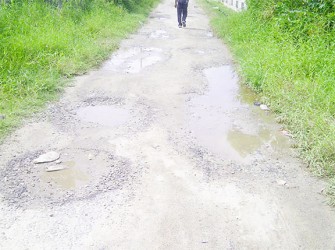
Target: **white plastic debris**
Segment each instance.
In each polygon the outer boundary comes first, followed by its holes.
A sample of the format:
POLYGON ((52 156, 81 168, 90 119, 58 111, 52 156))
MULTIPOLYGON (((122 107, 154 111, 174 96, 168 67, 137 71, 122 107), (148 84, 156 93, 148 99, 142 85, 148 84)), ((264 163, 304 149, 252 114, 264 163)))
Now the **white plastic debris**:
POLYGON ((281 133, 285 136, 292 138, 294 136, 292 134, 285 130, 281 130, 281 133))
POLYGON ((277 184, 283 186, 287 185, 286 184, 286 181, 282 180, 277 180, 277 184))
POLYGON ((261 104, 260 107, 260 109, 265 110, 270 110, 267 105, 263 104, 261 104))

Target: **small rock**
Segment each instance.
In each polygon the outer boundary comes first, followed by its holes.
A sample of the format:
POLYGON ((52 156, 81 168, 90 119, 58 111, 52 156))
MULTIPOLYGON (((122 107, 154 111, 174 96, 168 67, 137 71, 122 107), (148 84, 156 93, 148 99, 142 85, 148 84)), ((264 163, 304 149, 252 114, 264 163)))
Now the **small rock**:
POLYGON ((261 110, 266 110, 266 111, 270 110, 267 105, 263 104, 261 104, 260 107, 261 110))
POLYGON ((286 185, 286 181, 282 180, 277 180, 277 184, 280 185, 285 186, 286 185))
POLYGON ((66 166, 62 165, 52 165, 54 166, 50 166, 46 167, 46 172, 51 172, 58 171, 66 169, 66 166))
POLYGON ((0 120, 4 120, 5 119, 5 115, 0 114, 0 120))
POLYGON ((93 154, 89 154, 88 157, 89 160, 93 160, 94 157, 93 154))
POLYGON ((256 106, 260 106, 262 104, 259 102, 255 101, 254 104, 256 106))
POLYGON ((39 156, 38 158, 33 160, 33 163, 37 164, 42 163, 52 162, 58 160, 60 158, 60 154, 59 153, 54 151, 51 151, 47 153, 39 156))

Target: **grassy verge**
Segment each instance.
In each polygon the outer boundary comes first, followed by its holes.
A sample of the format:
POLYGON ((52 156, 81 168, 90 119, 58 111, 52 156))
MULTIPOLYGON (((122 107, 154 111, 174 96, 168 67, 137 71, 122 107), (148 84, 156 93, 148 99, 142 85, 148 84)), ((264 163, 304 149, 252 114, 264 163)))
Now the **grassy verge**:
POLYGON ((330 183, 327 193, 329 194, 331 204, 335 206, 335 123, 334 119, 335 109, 335 87, 334 83, 335 75, 334 67, 335 63, 335 45, 332 41, 335 37, 335 31, 313 34, 307 37, 298 37, 292 33, 283 31, 276 20, 267 21, 254 15, 248 11, 237 13, 225 8, 221 3, 207 1, 205 4, 210 13, 212 26, 217 34, 228 44, 238 63, 243 81, 260 94, 264 100, 277 115, 279 121, 291 131, 294 136, 302 157, 307 163, 312 172, 319 176, 325 177, 330 183))
POLYGON ((20 124, 23 118, 40 109, 48 101, 54 99, 64 86, 66 81, 74 75, 81 74, 100 63, 108 57, 112 51, 116 49, 121 39, 131 32, 133 32, 145 18, 157 0, 131 1, 126 1, 128 9, 106 1, 97 0, 87 1, 90 5, 83 8, 74 5, 69 1, 65 2, 61 9, 41 1, 20 1, 10 4, 0 5, 0 111, 0 115, 4 115, 5 119, 0 118, 0 139, 4 138, 11 130, 20 124))

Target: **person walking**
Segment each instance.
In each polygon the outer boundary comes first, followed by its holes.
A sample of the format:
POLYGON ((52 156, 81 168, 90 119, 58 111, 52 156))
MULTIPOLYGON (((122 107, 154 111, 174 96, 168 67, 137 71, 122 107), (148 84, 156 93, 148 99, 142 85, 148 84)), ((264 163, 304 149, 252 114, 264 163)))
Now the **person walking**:
POLYGON ((188 9, 188 0, 175 0, 175 8, 177 8, 178 28, 179 26, 179 28, 183 27, 186 27, 187 9, 188 9))

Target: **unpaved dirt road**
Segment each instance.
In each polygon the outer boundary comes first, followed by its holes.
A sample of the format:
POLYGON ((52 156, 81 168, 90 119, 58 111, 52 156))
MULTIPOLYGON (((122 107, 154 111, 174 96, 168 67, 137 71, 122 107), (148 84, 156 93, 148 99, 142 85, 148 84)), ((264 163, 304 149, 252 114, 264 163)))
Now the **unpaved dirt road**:
POLYGON ((173 1, 164 1, 151 15, 148 22, 135 34, 123 42, 120 49, 98 70, 77 78, 58 103, 50 105, 46 111, 31 120, 7 139, 0 149, 1 163, 0 249, 335 249, 335 211, 325 204, 325 198, 321 193, 324 183, 312 177, 290 147, 290 141, 280 131, 272 115, 251 104, 258 98, 246 89, 239 87, 231 57, 225 46, 211 32, 206 15, 194 2, 190 2, 187 28, 178 29, 173 1), (34 164, 33 160, 47 151, 55 151, 61 154, 59 163, 34 164), (46 172, 45 168, 57 165, 66 168, 55 172, 46 172))

